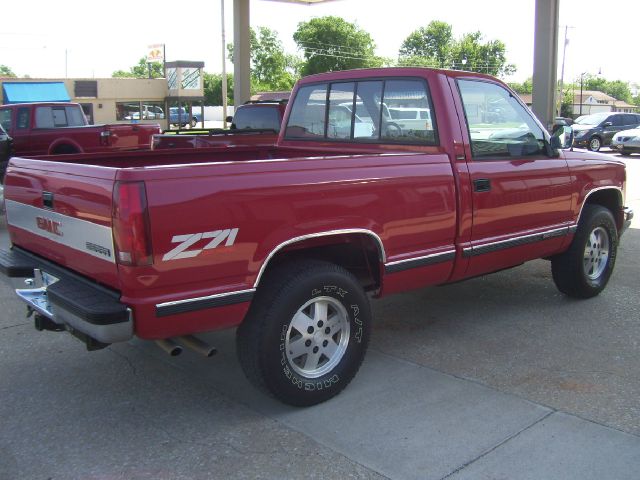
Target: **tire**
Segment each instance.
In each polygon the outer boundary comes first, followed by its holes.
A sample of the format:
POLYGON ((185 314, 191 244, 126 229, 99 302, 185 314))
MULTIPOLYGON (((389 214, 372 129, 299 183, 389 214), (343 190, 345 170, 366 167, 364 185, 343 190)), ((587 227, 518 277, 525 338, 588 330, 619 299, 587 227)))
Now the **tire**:
POLYGON ((384 131, 384 137, 391 138, 396 138, 401 136, 402 135, 402 131, 401 127, 397 124, 392 122, 387 124, 384 131))
POLYGON ((191 127, 194 128, 196 127, 197 123, 198 123, 196 118, 192 118, 191 122, 190 123, 191 127))
POLYGON ((568 250, 562 254, 553 257, 551 262, 553 279, 558 289, 568 296, 576 298, 590 298, 599 294, 606 286, 613 271, 617 255, 618 239, 617 229, 612 213, 607 209, 598 205, 585 205, 573 240, 568 250))
POLYGON ((325 401, 341 392, 356 374, 364 358, 370 334, 371 315, 368 297, 354 276, 340 266, 322 261, 306 261, 299 264, 282 265, 265 278, 253 301, 247 317, 237 330, 236 338, 239 361, 246 375, 255 386, 269 393, 284 403, 296 406, 309 406, 325 401))
POLYGON ((596 136, 593 136, 589 141, 588 148, 590 151, 597 152, 601 149, 602 145, 602 141, 600 137, 596 136))
POLYGON ((77 148, 71 145, 59 145, 53 150, 51 154, 55 155, 62 154, 75 154, 80 153, 77 148))

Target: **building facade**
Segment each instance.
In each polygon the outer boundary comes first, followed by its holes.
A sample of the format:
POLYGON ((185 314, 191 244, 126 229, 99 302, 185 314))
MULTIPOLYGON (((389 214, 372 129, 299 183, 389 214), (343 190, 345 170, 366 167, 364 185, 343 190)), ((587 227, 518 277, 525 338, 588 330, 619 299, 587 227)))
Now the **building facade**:
POLYGON ((202 70, 204 62, 167 62, 167 78, 148 79, 128 78, 113 78, 91 79, 86 78, 66 79, 0 78, 0 104, 30 101, 59 101, 60 98, 47 98, 47 92, 52 91, 51 86, 59 83, 66 91, 69 96, 63 100, 81 104, 89 122, 93 124, 118 123, 159 123, 164 130, 170 127, 169 121, 189 125, 189 119, 195 116, 201 119, 205 116, 197 116, 203 105, 204 93, 202 70), (10 97, 14 92, 21 92, 15 99, 10 97))

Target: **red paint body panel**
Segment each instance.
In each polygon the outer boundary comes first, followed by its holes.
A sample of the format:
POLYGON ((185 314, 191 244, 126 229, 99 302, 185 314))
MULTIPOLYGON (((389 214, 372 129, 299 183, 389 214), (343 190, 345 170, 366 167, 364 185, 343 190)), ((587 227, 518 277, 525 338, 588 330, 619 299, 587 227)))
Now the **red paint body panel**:
POLYGON ((471 156, 469 133, 455 81, 458 76, 503 84, 489 76, 422 69, 380 69, 334 73, 304 78, 294 90, 292 99, 300 86, 316 81, 413 76, 428 81, 439 140, 438 146, 286 140, 282 132, 276 145, 238 145, 69 156, 37 160, 13 159, 7 172, 6 199, 39 207, 43 190, 56 196, 55 212, 110 227, 114 182, 145 182, 153 257, 153 265, 132 267, 114 264, 67 249, 51 247, 38 236, 9 224, 12 242, 121 292, 121 300, 134 311, 136 334, 143 338, 159 338, 229 327, 242 322, 249 302, 158 317, 157 305, 257 289, 265 267, 275 253, 322 245, 368 245, 379 257, 372 270, 380 273, 376 292, 379 296, 430 285, 441 284, 487 273, 560 252, 567 247, 586 196, 601 187, 623 192, 625 179, 624 166, 601 155, 573 152, 548 157, 476 161, 471 156), (562 236, 545 237, 534 244, 492 250, 490 246, 544 233, 564 228, 562 236), (488 192, 473 191, 473 181, 488 178, 492 187, 488 192))
POLYGON ((52 128, 36 128, 36 110, 40 107, 64 107, 78 109, 84 118, 79 104, 65 103, 36 103, 4 105, 0 107, 0 111, 11 111, 11 121, 10 134, 14 140, 14 154, 20 156, 36 156, 53 154, 60 148, 72 148, 74 152, 87 153, 144 149, 150 149, 152 136, 160 132, 160 126, 151 124, 130 124, 88 125, 52 128), (18 111, 28 110, 28 121, 21 124, 18 120, 18 111))

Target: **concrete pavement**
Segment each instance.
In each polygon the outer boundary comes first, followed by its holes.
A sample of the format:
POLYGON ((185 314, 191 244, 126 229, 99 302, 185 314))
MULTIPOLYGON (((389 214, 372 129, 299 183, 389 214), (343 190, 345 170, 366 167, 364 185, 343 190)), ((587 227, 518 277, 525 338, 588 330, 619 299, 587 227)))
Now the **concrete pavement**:
MULTIPOLYGON (((206 360, 187 350, 177 358, 168 357, 152 343, 136 340, 91 353, 68 334, 36 333, 10 288, 0 285, 0 479, 207 479, 211 478, 514 479, 636 479, 640 470, 640 340, 638 283, 640 229, 629 229, 622 241, 616 271, 606 291, 595 299, 580 302, 566 299, 554 289, 547 262, 537 261, 511 270, 459 284, 408 293, 373 302, 375 322, 370 351, 359 374, 340 396, 308 410, 287 407, 257 392, 245 380, 236 361, 233 332, 210 333, 204 337, 220 349, 218 356, 206 360)), ((627 203, 640 212, 640 157, 629 159, 627 203)), ((6 244, 6 230, 0 225, 0 242, 6 244)))

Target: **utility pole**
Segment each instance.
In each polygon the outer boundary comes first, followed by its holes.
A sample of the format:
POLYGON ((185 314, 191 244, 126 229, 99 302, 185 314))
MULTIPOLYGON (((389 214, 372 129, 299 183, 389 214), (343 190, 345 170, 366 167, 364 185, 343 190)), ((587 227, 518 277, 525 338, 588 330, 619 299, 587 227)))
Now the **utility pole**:
POLYGON ((221 0, 221 21, 222 43, 222 100, 223 112, 222 110, 223 118, 223 128, 226 129, 227 127, 227 85, 226 62, 226 54, 225 23, 224 4, 225 0, 221 0))

